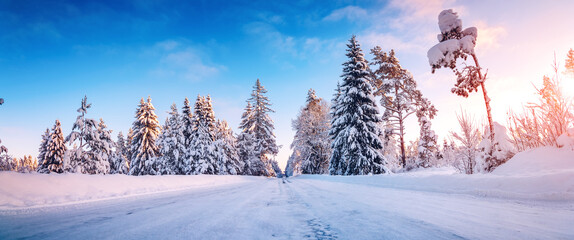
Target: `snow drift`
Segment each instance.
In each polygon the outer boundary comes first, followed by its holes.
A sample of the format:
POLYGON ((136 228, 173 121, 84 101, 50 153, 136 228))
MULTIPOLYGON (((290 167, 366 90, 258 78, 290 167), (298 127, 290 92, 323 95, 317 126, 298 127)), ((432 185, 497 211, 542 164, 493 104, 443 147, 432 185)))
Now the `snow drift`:
MULTIPOLYGON (((542 147, 519 153, 491 173, 469 175, 457 173, 454 169, 443 168, 439 169, 434 168, 399 174, 367 176, 302 175, 296 178, 351 184, 393 189, 468 195, 493 198, 552 201, 574 201, 574 151, 569 148, 542 147)), ((0 172, 0 210, 31 208, 84 202, 177 190, 207 188, 213 188, 243 184, 252 181, 267 181, 265 177, 207 175, 187 176, 141 176, 111 175, 53 174, 25 174, 10 172, 0 172)))
POLYGON ((155 193, 190 189, 211 188, 248 182, 264 178, 259 177, 220 175, 197 175, 193 176, 177 175, 155 176, 131 176, 118 174, 114 175, 59 174, 25 174, 13 172, 0 172, 0 197, 0 210, 17 209, 35 207, 52 206, 93 201, 155 193))

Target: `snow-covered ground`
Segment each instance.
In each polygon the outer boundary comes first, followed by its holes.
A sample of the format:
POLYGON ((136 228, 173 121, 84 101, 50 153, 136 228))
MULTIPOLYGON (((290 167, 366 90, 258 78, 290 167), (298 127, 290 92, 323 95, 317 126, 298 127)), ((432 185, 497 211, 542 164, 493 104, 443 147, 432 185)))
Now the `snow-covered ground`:
POLYGON ((37 239, 100 239, 104 238, 125 239, 333 239, 446 239, 460 238, 481 239, 574 239, 574 152, 566 149, 540 148, 519 154, 490 174, 462 175, 448 169, 433 169, 401 174, 378 176, 299 176, 285 180, 240 176, 158 176, 136 177, 116 175, 92 176, 70 174, 54 175, 0 173, 0 239, 28 238, 37 239))

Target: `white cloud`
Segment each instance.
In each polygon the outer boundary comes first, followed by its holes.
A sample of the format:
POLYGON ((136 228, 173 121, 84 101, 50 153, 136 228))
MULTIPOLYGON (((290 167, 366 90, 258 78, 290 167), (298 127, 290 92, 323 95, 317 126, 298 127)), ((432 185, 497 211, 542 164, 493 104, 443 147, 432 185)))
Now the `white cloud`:
POLYGON ((367 12, 366 10, 356 6, 348 6, 343 8, 337 9, 332 12, 327 16, 322 19, 325 21, 338 21, 346 18, 347 19, 352 21, 362 19, 368 17, 367 12))
POLYGON ((185 44, 185 42, 173 40, 166 40, 156 44, 153 50, 154 55, 159 57, 159 61, 156 68, 151 71, 151 75, 168 80, 171 79, 178 79, 196 82, 201 81, 207 78, 217 75, 220 71, 225 70, 225 66, 220 66, 213 64, 208 64, 197 49, 185 44))
POLYGON ((507 32, 505 28, 501 26, 489 26, 483 21, 479 21, 472 25, 478 28, 478 32, 477 47, 481 51, 487 51, 491 49, 495 49, 500 47, 500 39, 506 36, 507 32))

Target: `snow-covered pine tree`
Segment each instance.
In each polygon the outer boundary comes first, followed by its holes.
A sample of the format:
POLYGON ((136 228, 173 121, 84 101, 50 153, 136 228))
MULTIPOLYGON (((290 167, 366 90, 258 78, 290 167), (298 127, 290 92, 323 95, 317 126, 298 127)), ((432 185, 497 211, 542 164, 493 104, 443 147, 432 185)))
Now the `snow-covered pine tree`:
POLYGON ((127 150, 128 146, 126 140, 125 140, 122 132, 120 131, 118 134, 116 143, 115 144, 115 150, 112 155, 109 161, 110 163, 110 173, 115 174, 127 174, 129 171, 129 162, 127 158, 128 152, 127 150))
POLYGON ((171 112, 169 112, 170 117, 166 119, 162 132, 157 141, 160 153, 159 162, 160 170, 160 174, 164 175, 168 174, 172 175, 182 173, 179 168, 183 163, 183 158, 185 154, 184 138, 182 128, 180 122, 181 119, 178 112, 175 102, 171 107, 171 112))
MULTIPOLYGON (((278 148, 273 131, 274 129, 273 122, 267 113, 274 112, 270 107, 271 103, 266 95, 267 90, 263 87, 258 78, 257 80, 250 98, 247 100, 248 104, 246 111, 242 116, 242 121, 240 125, 242 132, 250 134, 254 142, 248 145, 253 146, 254 154, 256 158, 249 161, 256 161, 248 163, 247 166, 253 168, 248 171, 253 175, 276 176, 272 166, 272 161, 276 161, 269 157, 275 156, 278 152, 278 148), (259 169, 258 166, 263 166, 263 169, 259 169)), ((244 140, 249 138, 241 137, 244 140)))
POLYGON ((182 136, 183 134, 183 147, 184 153, 182 157, 182 161, 179 162, 178 170, 181 174, 188 175, 193 174, 192 167, 193 158, 191 150, 192 139, 194 130, 193 129, 193 113, 187 96, 184 101, 184 104, 182 108, 182 112, 180 121, 182 136))
POLYGON ((214 146, 215 120, 210 97, 205 98, 198 95, 195 105, 193 123, 193 131, 194 129, 191 145, 191 153, 193 161, 192 166, 194 174, 217 174, 216 158, 216 154, 214 150, 214 146))
MULTIPOLYGON (((331 114, 331 127, 329 131, 329 135, 331 142, 331 147, 332 151, 331 156, 329 163, 329 174, 334 175, 343 175, 347 167, 346 162, 342 161, 342 147, 343 141, 335 141, 341 130, 344 125, 338 121, 342 121, 341 115, 343 112, 339 109, 343 106, 340 102, 341 94, 341 87, 338 81, 336 90, 331 103, 330 116, 331 114)), ((294 171, 297 172, 297 168, 300 167, 300 164, 298 165, 296 160, 295 160, 294 171)), ((299 154, 298 152, 293 154, 299 154)), ((298 157, 295 155, 295 159, 298 157)))
POLYGON ((98 136, 96 131, 97 123, 95 119, 86 118, 87 111, 91 107, 91 103, 87 103, 87 98, 86 96, 82 99, 80 108, 77 109, 78 115, 72 129, 72 131, 66 138, 66 143, 73 148, 69 150, 69 159, 68 166, 64 166, 66 171, 82 173, 88 173, 88 169, 92 169, 94 164, 90 154, 88 153, 92 150, 89 143, 91 141, 97 140, 98 136))
POLYGON ((223 175, 236 175, 240 174, 243 167, 240 161, 237 146, 237 141, 233 134, 232 129, 228 125, 228 124, 225 120, 221 121, 218 120, 216 124, 216 132, 214 144, 214 149, 216 152, 218 174, 223 175))
POLYGON ((426 168, 437 165, 436 164, 438 150, 437 145, 437 137, 435 133, 431 128, 431 123, 426 116, 422 116, 419 120, 420 130, 420 135, 418 145, 418 157, 417 166, 420 167, 426 168))
POLYGON ((330 122, 329 107, 325 101, 321 98, 317 97, 314 90, 310 89, 307 96, 306 105, 300 111, 296 119, 292 123, 293 130, 296 132, 291 148, 300 153, 293 155, 298 157, 294 160, 301 165, 301 173, 306 174, 323 174, 328 173, 329 161, 331 152, 329 136, 330 122))
POLYGON ((295 174, 295 161, 297 152, 294 151, 290 156, 286 164, 285 170, 285 174, 287 177, 292 176, 295 174))
POLYGON ((257 156, 255 152, 255 141, 253 135, 249 133, 245 132, 241 132, 237 137, 238 151, 239 158, 242 166, 241 175, 252 175, 257 176, 261 175, 264 169, 264 166, 260 159, 257 156))
POLYGON ((435 133, 431 128, 431 124, 430 119, 434 118, 437 111, 435 107, 431 104, 429 100, 421 98, 417 105, 418 105, 416 114, 418 118, 420 129, 419 136, 418 149, 418 158, 416 163, 417 167, 422 167, 427 168, 436 165, 437 156, 438 152, 438 148, 437 144, 438 138, 435 133))
POLYGON ((157 167, 156 158, 158 155, 158 148, 155 144, 157 138, 160 133, 161 128, 154 112, 155 109, 151 103, 151 99, 149 96, 146 103, 142 97, 136 113, 136 119, 132 125, 133 133, 131 141, 130 150, 131 155, 130 160, 130 168, 129 175, 155 175, 157 172, 157 167))
POLYGON ((398 134, 401 153, 401 161, 404 169, 406 166, 405 140, 405 121, 411 115, 419 112, 431 119, 436 115, 436 109, 422 94, 417 88, 417 84, 410 72, 402 68, 392 49, 388 54, 382 50, 381 47, 377 46, 370 51, 374 57, 372 64, 378 68, 373 72, 374 82, 376 90, 375 95, 381 95, 381 105, 385 110, 383 114, 383 121, 389 123, 393 129, 392 133, 398 134))
MULTIPOLYGON (((12 167, 13 169, 12 157, 8 155, 8 149, 4 145, 0 145, 0 167, 0 171, 11 171, 12 167)), ((0 144, 2 142, 0 138, 0 144)))
POLYGON ((491 111, 490 103, 490 99, 487 94, 485 86, 486 74, 483 74, 474 50, 476 44, 478 31, 476 27, 470 27, 462 30, 462 21, 458 17, 457 13, 450 9, 442 11, 438 17, 438 23, 441 33, 437 35, 439 43, 428 50, 427 55, 433 74, 436 69, 445 68, 451 68, 457 77, 457 81, 454 88, 451 89, 451 92, 464 97, 468 97, 469 93, 477 90, 479 86, 481 87, 485 103, 490 133, 490 141, 494 144, 494 128, 491 111), (457 59, 461 59, 465 61, 470 56, 473 60, 475 65, 463 63, 462 69, 457 68, 457 59))
POLYGON ((87 141, 87 145, 90 150, 86 154, 90 160, 84 166, 83 173, 94 174, 106 174, 110 172, 109 158, 110 158, 114 144, 113 140, 111 138, 111 130, 108 130, 107 127, 101 118, 96 130, 95 138, 87 141))
POLYGON ((380 131, 378 123, 382 120, 377 116, 378 111, 373 94, 370 71, 359 44, 354 35, 349 41, 346 56, 350 59, 343 64, 344 67, 342 76, 343 80, 341 87, 341 94, 337 102, 336 112, 333 121, 332 128, 339 129, 339 133, 335 137, 332 147, 337 149, 342 155, 337 156, 333 153, 332 158, 341 158, 333 160, 334 163, 341 162, 345 162, 348 168, 340 170, 346 175, 355 175, 378 174, 389 172, 385 166, 386 161, 380 151, 383 146, 379 137, 380 131))
POLYGON ((48 151, 48 146, 50 139, 50 137, 51 133, 49 128, 47 128, 45 132, 42 136, 42 138, 39 149, 38 150, 39 153, 38 158, 38 164, 37 171, 41 171, 43 169, 47 168, 47 165, 45 165, 45 157, 48 151))
POLYGON ((380 136, 382 143, 383 141, 383 146, 382 153, 387 161, 387 168, 391 171, 397 171, 402 168, 402 162, 399 154, 400 150, 396 137, 397 134, 394 133, 394 129, 390 123, 381 122, 381 126, 382 132, 380 136))
POLYGON ((63 134, 61 128, 61 124, 59 120, 56 120, 53 128, 50 135, 50 139, 48 143, 48 151, 45 156, 44 167, 43 169, 38 169, 38 172, 43 173, 49 173, 53 172, 58 173, 63 173, 63 165, 64 155, 66 152, 66 148, 64 139, 63 134))

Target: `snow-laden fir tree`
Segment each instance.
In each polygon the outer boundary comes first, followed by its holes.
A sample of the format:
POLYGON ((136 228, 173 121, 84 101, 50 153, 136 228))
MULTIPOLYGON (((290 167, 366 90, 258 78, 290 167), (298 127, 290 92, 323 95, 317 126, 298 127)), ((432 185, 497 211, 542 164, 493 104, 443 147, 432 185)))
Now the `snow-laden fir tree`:
POLYGON ((45 159, 45 157, 48 151, 48 146, 50 139, 50 137, 51 133, 49 128, 47 128, 45 132, 42 136, 42 138, 39 149, 38 150, 39 154, 37 159, 38 163, 37 171, 38 170, 39 171, 42 169, 46 168, 47 166, 44 165, 45 159))
POLYGON ((293 151, 293 152, 288 159, 287 163, 286 164, 285 170, 285 174, 287 177, 292 176, 294 175, 296 166, 295 165, 296 154, 299 154, 295 151, 293 151))
POLYGON ((353 35, 348 44, 346 56, 350 59, 342 65, 344 66, 342 77, 343 79, 340 89, 341 93, 336 102, 334 118, 332 121, 332 131, 337 131, 338 133, 333 139, 332 148, 339 152, 340 155, 332 154, 331 160, 330 173, 334 174, 355 175, 378 174, 389 172, 385 166, 386 161, 380 151, 383 146, 379 137, 380 131, 378 123, 382 120, 377 116, 378 112, 373 93, 371 76, 367 61, 365 59, 359 44, 353 35), (345 163, 347 169, 337 169, 338 167, 332 164, 345 163))
POLYGON ((429 49, 427 55, 433 74, 436 69, 445 68, 451 68, 457 77, 457 81, 454 88, 451 89, 451 92, 467 98, 470 92, 478 91, 478 87, 481 87, 485 103, 490 133, 489 139, 494 143, 494 127, 491 113, 490 100, 487 94, 485 86, 486 74, 483 74, 482 69, 479 64, 477 56, 474 50, 476 44, 478 31, 476 27, 470 27, 463 30, 462 25, 462 21, 452 9, 442 10, 438 17, 438 23, 441 33, 437 35, 439 43, 429 49), (457 66, 457 59, 461 59, 465 61, 460 69, 457 66), (466 61, 469 56, 473 59, 474 64, 466 64, 466 61))
POLYGON ((82 173, 95 174, 106 174, 110 172, 109 160, 114 146, 114 142, 111 138, 111 130, 108 130, 107 127, 101 118, 95 133, 94 138, 87 141, 87 146, 91 150, 85 153, 85 154, 89 160, 85 162, 84 167, 83 165, 82 173))
POLYGON ((431 122, 424 116, 419 119, 420 133, 418 145, 418 159, 416 163, 418 167, 422 167, 426 168, 437 165, 436 164, 438 150, 437 141, 437 137, 435 133, 431 128, 431 122))
POLYGON ((237 137, 237 145, 238 153, 241 164, 244 168, 240 171, 244 175, 251 175, 258 176, 264 174, 265 167, 262 162, 256 154, 255 149, 255 141, 253 135, 247 132, 241 132, 237 137))
POLYGON ((275 139, 273 122, 267 113, 274 112, 270 107, 271 103, 266 95, 267 90, 263 87, 258 78, 248 101, 248 106, 242 117, 242 121, 240 125, 241 132, 252 135, 240 137, 240 142, 249 139, 254 142, 245 144, 241 142, 240 146, 249 145, 253 147, 254 154, 255 158, 242 159, 246 164, 246 166, 250 168, 245 174, 269 176, 276 176, 272 166, 273 157, 278 153, 278 147, 275 139))
POLYGON ((385 122, 381 122, 381 129, 382 129, 380 137, 383 144, 383 148, 381 152, 387 161, 387 168, 391 171, 395 171, 393 172, 399 171, 402 167, 402 163, 400 155, 400 150, 398 142, 396 139, 396 135, 393 127, 391 123, 385 122))
POLYGON ((296 119, 292 123, 293 130, 295 131, 295 136, 291 148, 299 153, 293 155, 296 156, 294 164, 301 167, 296 169, 301 171, 296 174, 323 174, 328 173, 329 161, 331 152, 329 136, 330 122, 329 107, 325 101, 321 98, 317 97, 314 90, 310 88, 305 105, 300 111, 296 119))
POLYGON ((239 159, 239 157, 237 145, 237 141, 234 135, 232 129, 228 125, 228 124, 225 120, 221 121, 218 120, 216 124, 216 132, 214 144, 214 149, 216 152, 216 163, 219 175, 236 175, 240 174, 243 167, 239 159))
POLYGON ((115 144, 115 150, 112 154, 109 160, 110 164, 110 173, 115 174, 128 174, 129 170, 129 162, 127 158, 128 154, 127 150, 128 146, 126 140, 125 140, 122 132, 119 132, 117 136, 117 140, 115 144))
MULTIPOLYGON (((342 153, 341 151, 343 147, 342 144, 345 143, 341 141, 337 142, 334 141, 339 134, 341 130, 344 125, 340 124, 335 124, 335 121, 340 121, 342 112, 337 110, 340 106, 341 88, 340 83, 338 82, 331 104, 330 112, 331 118, 331 127, 328 133, 332 143, 331 144, 332 151, 331 156, 329 163, 329 173, 332 175, 343 175, 346 168, 346 162, 342 161, 342 153)), ((301 167, 295 163, 293 167, 294 171, 297 172, 297 168, 301 167)), ((299 153, 298 151, 294 151, 295 159, 299 153)))
POLYGON ((157 158, 159 152, 156 143, 157 138, 160 133, 160 126, 155 113, 154 112, 155 109, 151 103, 151 99, 149 96, 146 103, 142 97, 136 113, 135 120, 132 125, 133 133, 130 146, 130 168, 129 175, 156 175, 158 171, 157 158))
POLYGON ((171 111, 169 112, 169 116, 166 120, 162 132, 157 141, 160 153, 159 161, 160 169, 159 173, 163 175, 170 174, 170 175, 183 173, 179 167, 183 165, 183 161, 186 152, 185 145, 185 140, 180 122, 181 118, 178 112, 175 102, 171 107, 171 111))
POLYGON ((215 120, 210 97, 205 98, 198 95, 195 105, 194 111, 192 140, 191 145, 192 167, 194 174, 216 174, 218 170, 216 164, 216 155, 214 147, 215 120))
POLYGON ((435 116, 437 111, 435 107, 430 102, 428 99, 421 98, 417 104, 418 106, 416 115, 417 115, 420 128, 419 134, 418 151, 418 158, 416 162, 417 167, 422 167, 426 168, 437 165, 438 144, 437 146, 438 137, 431 128, 431 119, 435 116))
POLYGON ((97 121, 86 117, 88 109, 91 108, 91 103, 87 103, 87 98, 86 96, 82 99, 80 108, 77 109, 78 115, 72 129, 72 131, 66 138, 67 144, 73 148, 69 150, 67 162, 66 171, 82 173, 88 173, 90 168, 92 170, 95 164, 90 153, 89 152, 93 150, 89 147, 92 145, 92 141, 97 141, 98 137, 97 132, 97 121))
MULTIPOLYGON (((411 115, 417 113, 419 119, 424 116, 428 117, 425 122, 430 123, 429 119, 432 119, 436 114, 436 109, 422 94, 417 88, 417 84, 410 72, 402 68, 392 49, 389 53, 382 51, 381 47, 377 46, 370 51, 374 57, 372 64, 378 68, 373 72, 373 80, 376 90, 375 95, 381 95, 381 106, 385 109, 382 118, 392 129, 391 134, 397 134, 400 146, 400 155, 403 168, 406 167, 405 138, 405 121, 411 115)), ((430 125, 426 125, 430 129, 430 125)))
POLYGON ((64 159, 64 155, 67 149, 66 148, 64 139, 63 134, 61 128, 61 124, 59 120, 56 120, 53 128, 50 135, 50 139, 48 142, 48 150, 46 154, 42 169, 38 169, 38 172, 43 173, 49 173, 53 172, 58 173, 64 173, 63 163, 64 159))
MULTIPOLYGON (((0 167, 0 171, 10 171, 14 168, 13 165, 12 157, 9 155, 8 154, 8 149, 4 145, 0 145, 0 167)), ((2 142, 0 138, 0 144, 2 142)))
POLYGON ((183 137, 183 145, 184 153, 182 157, 182 161, 179 162, 178 171, 182 174, 188 175, 193 174, 192 168, 192 164, 193 158, 191 150, 192 138, 194 130, 193 129, 193 112, 189 102, 188 98, 185 98, 184 103, 182 108, 182 112, 180 121, 180 126, 183 137))

